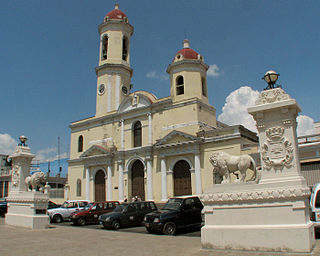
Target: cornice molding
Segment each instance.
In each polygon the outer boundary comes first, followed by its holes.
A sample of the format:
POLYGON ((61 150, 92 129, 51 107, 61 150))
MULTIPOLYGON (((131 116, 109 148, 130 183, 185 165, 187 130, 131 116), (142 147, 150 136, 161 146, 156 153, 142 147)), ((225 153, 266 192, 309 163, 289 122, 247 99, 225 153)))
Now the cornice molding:
POLYGON ((310 195, 310 189, 306 186, 290 186, 288 187, 284 187, 264 189, 260 189, 244 191, 221 192, 207 193, 201 195, 201 199, 204 203, 215 204, 231 203, 240 202, 262 201, 271 200, 287 200, 301 198, 308 198, 310 195))

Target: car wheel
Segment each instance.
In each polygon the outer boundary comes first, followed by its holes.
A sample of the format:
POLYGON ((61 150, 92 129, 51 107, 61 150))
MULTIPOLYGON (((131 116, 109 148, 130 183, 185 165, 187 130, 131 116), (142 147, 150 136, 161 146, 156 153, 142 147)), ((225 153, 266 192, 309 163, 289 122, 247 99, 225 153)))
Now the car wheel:
POLYGON ((173 222, 169 222, 165 223, 165 224, 163 228, 163 234, 168 235, 174 235, 176 232, 176 224, 173 222))
POLYGON ((53 219, 55 221, 53 222, 60 223, 63 221, 62 216, 58 214, 59 215, 55 215, 53 219))
POLYGON ((86 224, 86 220, 85 219, 81 217, 80 219, 79 217, 78 224, 78 225, 83 226, 86 224))
POLYGON ((120 224, 119 221, 116 220, 112 222, 112 225, 113 229, 118 230, 120 228, 120 224))

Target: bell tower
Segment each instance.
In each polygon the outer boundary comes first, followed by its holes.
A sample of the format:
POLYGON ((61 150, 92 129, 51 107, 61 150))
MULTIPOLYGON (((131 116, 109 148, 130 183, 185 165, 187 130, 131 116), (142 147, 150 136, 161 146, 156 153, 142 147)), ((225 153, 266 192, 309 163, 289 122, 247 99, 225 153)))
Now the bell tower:
POLYGON ((203 57, 194 50, 190 48, 189 40, 185 39, 183 42, 183 49, 177 52, 171 64, 167 67, 167 72, 170 76, 171 84, 170 90, 173 101, 181 101, 196 97, 208 105, 208 95, 207 88, 206 73, 208 69, 208 65, 204 61, 203 57))
POLYGON ((130 66, 130 39, 133 33, 133 26, 129 25, 128 17, 119 9, 119 5, 117 3, 114 9, 106 15, 102 24, 100 24, 98 28, 100 36, 99 64, 96 68, 97 84, 96 116, 101 116, 116 111, 124 98, 129 94, 130 88, 130 83, 132 75, 132 70, 130 66))

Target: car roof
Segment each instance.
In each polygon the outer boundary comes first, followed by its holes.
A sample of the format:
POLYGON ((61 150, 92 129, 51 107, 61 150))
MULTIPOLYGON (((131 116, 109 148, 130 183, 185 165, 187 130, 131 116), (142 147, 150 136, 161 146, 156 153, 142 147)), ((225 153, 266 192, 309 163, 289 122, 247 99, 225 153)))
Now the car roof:
POLYGON ((90 202, 90 200, 66 200, 68 201, 64 201, 67 202, 90 202))
POLYGON ((99 201, 95 202, 91 202, 92 204, 105 203, 120 203, 117 201, 99 201))
POLYGON ((124 202, 120 204, 126 205, 129 204, 133 204, 146 203, 146 202, 149 203, 154 203, 154 201, 138 201, 134 202, 124 202))

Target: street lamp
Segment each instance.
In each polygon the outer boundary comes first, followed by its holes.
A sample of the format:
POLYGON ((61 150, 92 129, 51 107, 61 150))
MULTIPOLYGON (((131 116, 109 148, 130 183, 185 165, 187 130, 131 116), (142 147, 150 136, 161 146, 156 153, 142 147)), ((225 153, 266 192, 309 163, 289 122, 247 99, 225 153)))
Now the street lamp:
POLYGON ((265 90, 277 88, 282 86, 278 85, 275 84, 279 76, 280 75, 276 72, 272 70, 268 70, 270 71, 267 71, 262 79, 266 81, 268 85, 265 89, 265 90))
POLYGON ((19 139, 21 143, 20 142, 19 146, 28 146, 26 145, 27 137, 23 135, 19 137, 19 139))

